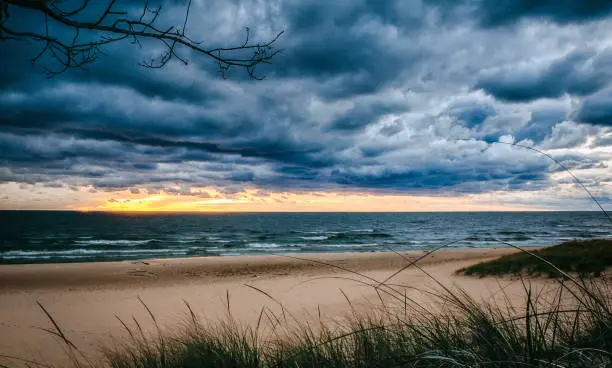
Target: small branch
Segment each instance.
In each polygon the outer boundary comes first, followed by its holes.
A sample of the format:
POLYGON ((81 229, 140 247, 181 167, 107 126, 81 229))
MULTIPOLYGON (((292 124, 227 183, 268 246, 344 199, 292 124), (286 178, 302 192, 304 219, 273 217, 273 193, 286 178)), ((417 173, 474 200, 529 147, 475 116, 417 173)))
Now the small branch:
POLYGON ((162 30, 155 24, 161 13, 162 7, 150 8, 148 0, 143 0, 143 6, 138 16, 134 18, 127 17, 128 12, 115 9, 117 0, 108 0, 103 12, 93 21, 87 21, 78 17, 95 5, 88 0, 83 0, 77 8, 68 10, 61 7, 62 2, 51 0, 0 0, 0 42, 8 39, 42 43, 41 51, 31 59, 33 63, 38 63, 46 56, 60 65, 55 70, 44 67, 49 76, 54 76, 72 68, 83 68, 88 64, 95 62, 99 53, 105 54, 101 47, 130 38, 132 43, 142 47, 140 39, 150 39, 159 41, 165 49, 158 57, 139 64, 148 68, 162 68, 174 58, 187 66, 188 62, 179 52, 179 47, 186 47, 217 62, 221 75, 225 78, 232 68, 244 69, 251 79, 264 79, 256 74, 256 67, 261 63, 269 64, 280 51, 274 47, 283 32, 279 32, 269 41, 258 43, 251 43, 251 29, 247 27, 244 41, 237 46, 209 48, 202 46, 202 42, 195 41, 186 34, 187 24, 191 10, 192 0, 188 0, 181 28, 171 26, 162 30), (45 23, 44 32, 40 33, 19 30, 16 24, 8 25, 9 10, 14 8, 26 9, 44 15, 45 23), (50 22, 55 22, 71 28, 74 34, 69 38, 61 38, 52 34, 50 22), (82 31, 100 33, 97 39, 89 42, 79 42, 82 31))

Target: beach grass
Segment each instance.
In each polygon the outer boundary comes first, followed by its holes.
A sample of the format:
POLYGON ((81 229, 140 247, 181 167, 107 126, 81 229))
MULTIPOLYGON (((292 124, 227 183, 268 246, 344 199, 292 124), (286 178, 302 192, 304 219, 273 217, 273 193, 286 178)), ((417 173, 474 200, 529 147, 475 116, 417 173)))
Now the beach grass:
POLYGON ((585 242, 571 242, 539 251, 538 255, 560 265, 550 265, 529 254, 512 256, 504 265, 519 261, 535 273, 549 273, 548 268, 537 268, 537 261, 545 264, 565 277, 558 280, 549 291, 532 288, 527 278, 523 278, 524 302, 517 306, 507 297, 501 302, 488 302, 474 299, 467 292, 441 285, 437 292, 429 292, 433 304, 426 308, 420 303, 409 299, 397 285, 371 284, 391 302, 382 303, 379 309, 365 313, 357 312, 347 297, 347 310, 354 311, 344 324, 331 326, 322 322, 314 325, 294 319, 289 333, 277 333, 278 326, 288 319, 284 309, 277 313, 263 309, 256 327, 242 326, 234 321, 213 325, 200 323, 189 307, 191 321, 183 331, 173 337, 161 333, 154 341, 126 327, 133 339, 129 344, 106 351, 107 364, 114 368, 279 367, 307 367, 318 368, 331 367, 549 367, 612 367, 612 296, 609 279, 605 277, 582 279, 566 272, 600 274, 607 261, 598 263, 603 255, 609 256, 610 240, 594 240, 585 242), (262 320, 272 321, 274 333, 263 334, 262 320), (580 266, 570 265, 568 260, 576 260, 580 266), (587 253, 598 260, 587 261, 587 253), (585 251, 574 249, 580 245, 586 247, 585 251))
POLYGON ((522 252, 504 256, 492 261, 476 264, 460 270, 458 272, 467 275, 483 276, 494 275, 517 275, 521 274, 536 275, 547 275, 551 277, 558 277, 563 275, 557 270, 574 273, 584 276, 600 276, 607 268, 612 267, 612 239, 591 239, 593 240, 571 241, 530 252, 522 252))
POLYGON ((435 296, 444 308, 436 312, 427 313, 417 306, 407 302, 398 309, 388 306, 378 315, 357 313, 342 326, 335 327, 302 325, 291 334, 279 339, 268 340, 258 335, 256 330, 233 323, 213 327, 202 325, 196 321, 178 337, 160 337, 154 340, 136 338, 122 349, 107 351, 106 357, 109 365, 116 368, 247 367, 453 367, 612 367, 612 313, 609 290, 601 284, 583 282, 579 285, 569 285, 558 288, 555 294, 545 297, 525 284, 526 300, 520 309, 505 304, 488 304, 477 301, 461 291, 443 292, 435 296), (403 308, 410 309, 407 314, 397 312, 403 308))
MULTIPOLYGON (((480 367, 485 368, 524 367, 612 367, 612 289, 609 277, 585 278, 568 272, 576 268, 562 269, 567 254, 580 255, 579 260, 587 257, 572 248, 579 243, 565 243, 558 246, 563 252, 557 254, 561 266, 546 264, 564 277, 552 281, 547 288, 532 286, 526 274, 521 276, 524 294, 519 304, 509 295, 495 301, 477 300, 467 292, 438 283, 437 290, 424 290, 431 302, 424 306, 422 299, 411 300, 401 285, 375 282, 366 275, 355 274, 355 282, 368 283, 381 295, 379 307, 360 312, 347 296, 347 318, 341 323, 329 324, 320 318, 316 321, 306 321, 294 316, 265 291, 257 289, 275 302, 276 309, 263 306, 256 325, 242 324, 232 318, 229 293, 227 297, 227 319, 213 323, 201 321, 186 302, 186 323, 170 331, 161 329, 153 312, 141 301, 157 329, 153 336, 146 334, 137 320, 127 321, 120 320, 129 336, 128 340, 103 349, 104 361, 90 362, 70 341, 49 314, 54 328, 48 331, 59 337, 71 355, 74 367, 153 368, 188 368, 211 367, 279 368, 410 367, 480 367)), ((582 243, 600 252, 610 241, 590 241, 582 243)), ((549 257, 542 249, 540 257, 549 257)), ((531 254, 538 262, 543 261, 531 254)))

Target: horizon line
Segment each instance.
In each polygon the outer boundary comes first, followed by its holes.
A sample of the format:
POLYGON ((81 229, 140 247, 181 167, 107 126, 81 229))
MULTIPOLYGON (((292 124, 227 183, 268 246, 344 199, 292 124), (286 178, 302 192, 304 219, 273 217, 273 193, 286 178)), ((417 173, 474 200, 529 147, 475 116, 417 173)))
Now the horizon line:
POLYGON ((169 210, 165 211, 162 210, 158 211, 126 211, 92 210, 64 209, 0 209, 0 212, 65 212, 88 213, 121 214, 214 214, 253 214, 298 213, 312 214, 331 213, 422 213, 530 213, 565 212, 604 212, 596 209, 589 210, 553 209, 547 210, 543 209, 533 210, 524 209, 518 210, 470 210, 455 211, 449 210, 427 211, 386 211, 382 210, 378 211, 173 211, 169 210))

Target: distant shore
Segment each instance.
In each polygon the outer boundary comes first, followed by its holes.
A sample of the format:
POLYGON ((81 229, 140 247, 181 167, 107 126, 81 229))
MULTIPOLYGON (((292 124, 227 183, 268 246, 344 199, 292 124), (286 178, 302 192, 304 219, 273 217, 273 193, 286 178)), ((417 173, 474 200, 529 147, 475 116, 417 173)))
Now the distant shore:
MULTIPOLYGON (((35 302, 42 303, 74 342, 87 353, 95 357, 99 343, 109 343, 111 335, 118 339, 125 338, 126 334, 116 316, 126 320, 137 319, 148 332, 152 330, 150 319, 137 297, 146 303, 162 326, 171 326, 184 319, 187 312, 184 301, 189 303, 197 313, 211 320, 225 318, 229 310, 233 318, 248 322, 256 320, 262 306, 275 304, 269 297, 244 285, 250 285, 269 293, 289 310, 306 316, 321 312, 327 318, 344 317, 350 309, 341 290, 357 304, 378 298, 373 289, 350 279, 365 280, 347 270, 355 271, 381 281, 409 262, 425 255, 425 251, 412 251, 399 254, 388 252, 362 253, 333 253, 298 255, 299 259, 276 255, 156 259, 136 261, 54 264, 0 265, 0 336, 11 336, 0 340, 0 354, 25 357, 50 362, 62 362, 65 356, 60 345, 53 337, 37 328, 51 325, 35 302)), ((438 282, 461 287, 478 297, 486 297, 503 287, 505 296, 522 295, 520 282, 490 278, 480 279, 455 275, 456 269, 517 251, 507 248, 440 250, 418 262, 438 282)), ((412 267, 395 277, 390 281, 419 289, 435 288, 437 284, 421 271, 412 267)), ((414 290, 411 298, 425 298, 420 291, 414 290)))

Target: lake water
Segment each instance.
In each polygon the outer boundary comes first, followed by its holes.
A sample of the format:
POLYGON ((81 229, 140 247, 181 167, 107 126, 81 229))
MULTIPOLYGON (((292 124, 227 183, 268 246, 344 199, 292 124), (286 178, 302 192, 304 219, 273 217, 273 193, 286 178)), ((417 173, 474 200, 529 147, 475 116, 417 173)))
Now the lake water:
POLYGON ((260 213, 238 214, 129 214, 87 213, 56 211, 0 211, 0 263, 70 262, 128 260, 165 257, 220 256, 247 254, 331 252, 358 252, 429 249, 454 241, 450 247, 461 248, 506 246, 499 240, 522 246, 534 246, 549 245, 572 239, 602 238, 612 236, 612 225, 601 212, 595 212, 413 213, 260 213))

